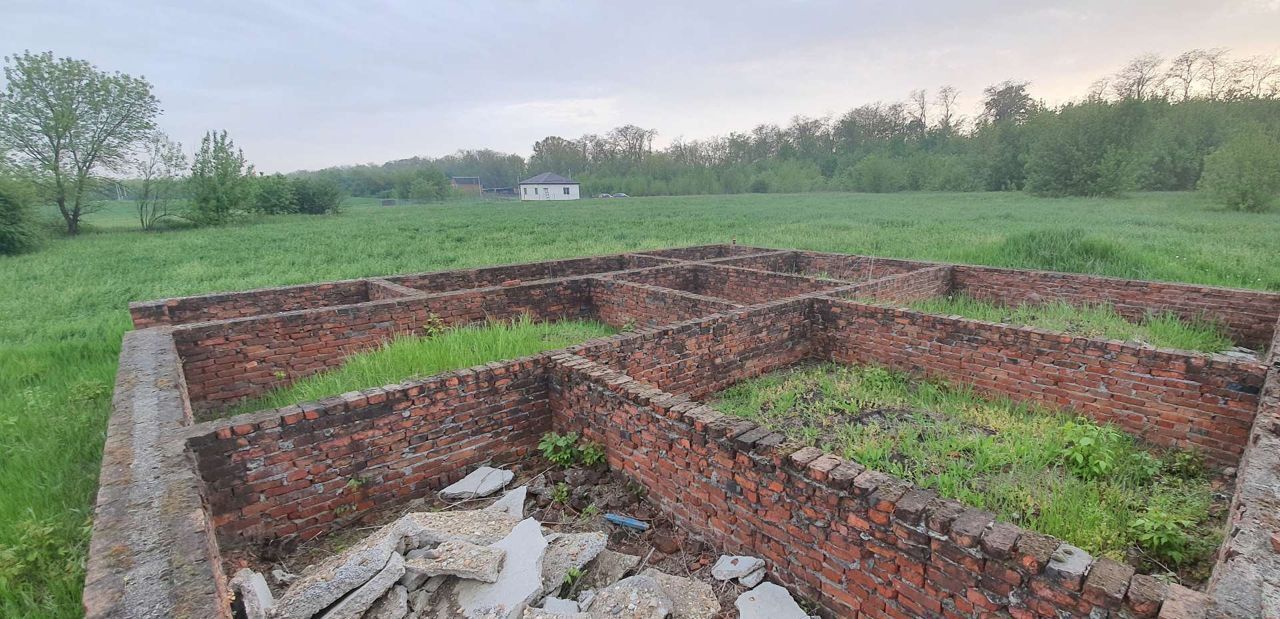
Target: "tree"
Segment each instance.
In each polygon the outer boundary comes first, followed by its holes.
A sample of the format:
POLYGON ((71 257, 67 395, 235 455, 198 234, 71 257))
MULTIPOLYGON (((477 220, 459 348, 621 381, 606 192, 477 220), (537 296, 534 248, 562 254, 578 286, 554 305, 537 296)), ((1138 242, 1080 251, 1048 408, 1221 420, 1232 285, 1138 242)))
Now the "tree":
POLYGON ((1205 158, 1205 169, 1198 188, 1208 192, 1229 209, 1259 212, 1268 209, 1280 193, 1280 142, 1268 134, 1260 126, 1241 131, 1223 146, 1205 158))
POLYGON ((1242 95, 1252 98, 1261 98, 1274 97, 1280 93, 1280 66, 1272 57, 1257 55, 1240 61, 1236 66, 1236 72, 1240 79, 1242 95))
POLYGON ((246 210, 252 197, 253 167, 247 163, 243 154, 224 131, 206 133, 194 158, 190 182, 192 208, 189 217, 198 224, 224 224, 237 214, 246 210))
POLYGON ((1112 87, 1116 95, 1121 99, 1145 100, 1157 96, 1163 82, 1161 68, 1163 61, 1157 54, 1145 54, 1132 60, 1114 76, 1112 87))
POLYGON ((287 214, 299 212, 299 203, 295 188, 295 181, 281 174, 277 173, 270 175, 258 177, 255 182, 256 186, 254 193, 254 210, 266 214, 287 214))
POLYGON ((56 59, 51 52, 36 54, 24 53, 4 58, 7 90, 0 94, 0 139, 17 155, 18 163, 30 169, 44 194, 56 204, 65 222, 68 235, 78 234, 82 217, 87 210, 86 198, 102 170, 121 171, 126 170, 132 148, 153 131, 160 106, 145 78, 102 71, 88 62, 69 58, 56 59))
POLYGON ((305 214, 318 214, 333 213, 338 211, 343 197, 342 189, 334 182, 328 179, 300 177, 292 180, 297 206, 297 212, 305 214))
POLYGON ((939 110, 939 118, 937 127, 938 133, 945 137, 949 137, 959 132, 964 120, 956 114, 956 102, 960 92, 952 85, 944 85, 938 91, 935 97, 935 103, 939 110))
POLYGON ((1171 92, 1178 101, 1187 101, 1191 99, 1194 87, 1204 70, 1203 64, 1204 50, 1198 49, 1193 49, 1174 57, 1171 61, 1165 76, 1165 83, 1171 85, 1171 92))
POLYGON ((984 88, 983 112, 981 117, 984 122, 996 124, 1008 121, 1018 123, 1025 122, 1038 107, 1027 91, 1028 82, 1016 82, 1012 80, 984 88))
POLYGON ((176 216, 171 207, 187 167, 187 161, 180 143, 173 142, 163 133, 156 131, 142 145, 133 170, 137 179, 135 201, 140 224, 143 230, 152 230, 158 222, 176 216))

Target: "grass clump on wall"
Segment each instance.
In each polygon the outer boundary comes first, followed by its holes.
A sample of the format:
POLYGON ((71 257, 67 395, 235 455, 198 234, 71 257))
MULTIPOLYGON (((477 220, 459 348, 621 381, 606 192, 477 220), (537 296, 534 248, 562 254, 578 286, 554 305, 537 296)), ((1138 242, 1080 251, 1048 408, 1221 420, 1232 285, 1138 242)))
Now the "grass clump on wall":
POLYGON ((1087 337, 1140 342, 1161 348, 1209 352, 1219 352, 1232 347, 1234 343, 1219 324, 1201 320, 1187 321, 1169 313, 1151 314, 1138 323, 1130 322, 1106 305, 1075 306, 1059 301, 1041 304, 1010 307, 986 302, 962 294, 910 302, 908 306, 919 311, 935 314, 958 315, 977 320, 1046 329, 1087 337))
POLYGON ((1065 540, 1092 553, 1127 562, 1152 573, 1174 572, 1187 584, 1206 579, 1220 535, 1221 504, 1215 504, 1213 485, 1196 452, 1150 450, 1119 430, 1052 411, 981 398, 970 389, 934 380, 914 381, 908 375, 879 367, 824 364, 779 372, 746 381, 721 392, 715 406, 726 413, 752 420, 795 440, 853 460, 869 468, 891 474, 974 507, 990 510, 1003 520, 1065 540))
POLYGON ((340 368, 315 374, 239 406, 234 412, 244 412, 285 406, 300 402, 316 400, 347 392, 382 386, 490 362, 526 356, 575 344, 593 338, 611 335, 617 331, 606 325, 593 321, 536 322, 524 316, 510 321, 497 321, 442 330, 439 334, 424 336, 400 336, 376 349, 351 356, 340 368))

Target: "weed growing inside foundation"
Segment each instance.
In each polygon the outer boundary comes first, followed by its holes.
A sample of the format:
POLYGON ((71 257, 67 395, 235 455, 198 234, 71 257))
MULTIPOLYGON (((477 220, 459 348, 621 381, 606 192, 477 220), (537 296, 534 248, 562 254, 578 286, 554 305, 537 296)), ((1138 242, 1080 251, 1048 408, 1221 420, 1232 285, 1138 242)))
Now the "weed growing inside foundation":
POLYGON ((972 390, 937 381, 913 381, 909 375, 874 366, 845 366, 826 364, 783 371, 741 383, 720 393, 716 408, 752 420, 806 444, 819 447, 975 507, 990 510, 1003 519, 1064 540, 1097 555, 1105 555, 1157 573, 1174 570, 1188 584, 1206 578, 1219 537, 1217 511, 1223 508, 1203 467, 1186 466, 1199 456, 1176 451, 1157 452, 1114 428, 1047 410, 979 397, 972 390))
POLYGON ((401 336, 374 350, 350 356, 342 367, 310 376, 259 398, 242 404, 225 415, 259 410, 319 399, 350 391, 371 388, 489 362, 526 356, 613 334, 616 330, 599 322, 581 321, 536 322, 526 316, 514 320, 436 330, 425 336, 401 336))
POLYGON ((1142 342, 1161 348, 1210 352, 1220 352, 1235 345, 1220 324, 1202 320, 1187 321, 1168 313, 1150 314, 1138 323, 1130 322, 1106 305, 1076 306, 1061 302, 1010 307, 978 300, 962 294, 910 302, 907 306, 922 312, 946 315, 958 315, 973 319, 1022 326, 1029 326, 1059 331, 1078 336, 1142 342))

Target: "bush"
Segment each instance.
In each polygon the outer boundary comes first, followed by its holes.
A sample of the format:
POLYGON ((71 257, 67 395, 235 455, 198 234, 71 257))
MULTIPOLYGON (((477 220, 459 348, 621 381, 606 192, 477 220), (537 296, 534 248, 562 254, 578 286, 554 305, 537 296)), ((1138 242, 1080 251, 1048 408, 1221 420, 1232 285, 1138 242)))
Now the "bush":
POLYGON ((0 255, 10 255, 22 253, 31 250, 36 246, 38 238, 35 225, 32 220, 31 204, 32 200, 29 191, 15 180, 0 178, 0 255))
POLYGON ((323 178, 298 178, 293 181, 293 187, 296 198, 297 212, 305 214, 318 214, 333 213, 339 210, 343 197, 343 192, 336 182, 323 178))
POLYGON ((1257 212, 1267 210, 1280 192, 1280 142, 1260 129, 1241 132, 1206 158, 1204 172, 1198 187, 1208 192, 1217 201, 1230 209, 1257 212))
POLYGON ((1133 173, 1129 148, 1144 118, 1142 108, 1131 103, 1111 104, 1090 104, 1064 107, 1055 118, 1044 118, 1034 133, 1026 165, 1026 188, 1035 194, 1046 196, 1109 196, 1118 194, 1132 184, 1133 173))
POLYGON ((908 189, 909 177, 908 166, 903 160, 881 155, 870 155, 860 160, 851 168, 846 169, 842 182, 844 188, 854 191, 876 193, 900 192, 908 189))
POLYGON ((1082 479, 1091 480, 1108 476, 1116 466, 1116 458, 1120 445, 1121 437, 1118 431, 1111 427, 1097 425, 1083 419, 1063 424, 1062 433, 1066 440, 1060 455, 1063 462, 1072 472, 1082 479))
POLYGON ((267 214, 285 214, 298 212, 299 205, 293 181, 281 174, 276 174, 257 178, 254 205, 254 210, 267 214))

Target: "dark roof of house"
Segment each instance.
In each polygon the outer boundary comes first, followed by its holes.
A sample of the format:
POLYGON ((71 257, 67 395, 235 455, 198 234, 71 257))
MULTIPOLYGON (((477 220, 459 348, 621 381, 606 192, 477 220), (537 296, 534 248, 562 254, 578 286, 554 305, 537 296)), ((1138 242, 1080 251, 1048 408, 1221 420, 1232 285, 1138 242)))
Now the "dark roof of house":
POLYGON ((560 175, 552 173, 542 173, 520 182, 520 184, 579 184, 578 182, 560 175))

